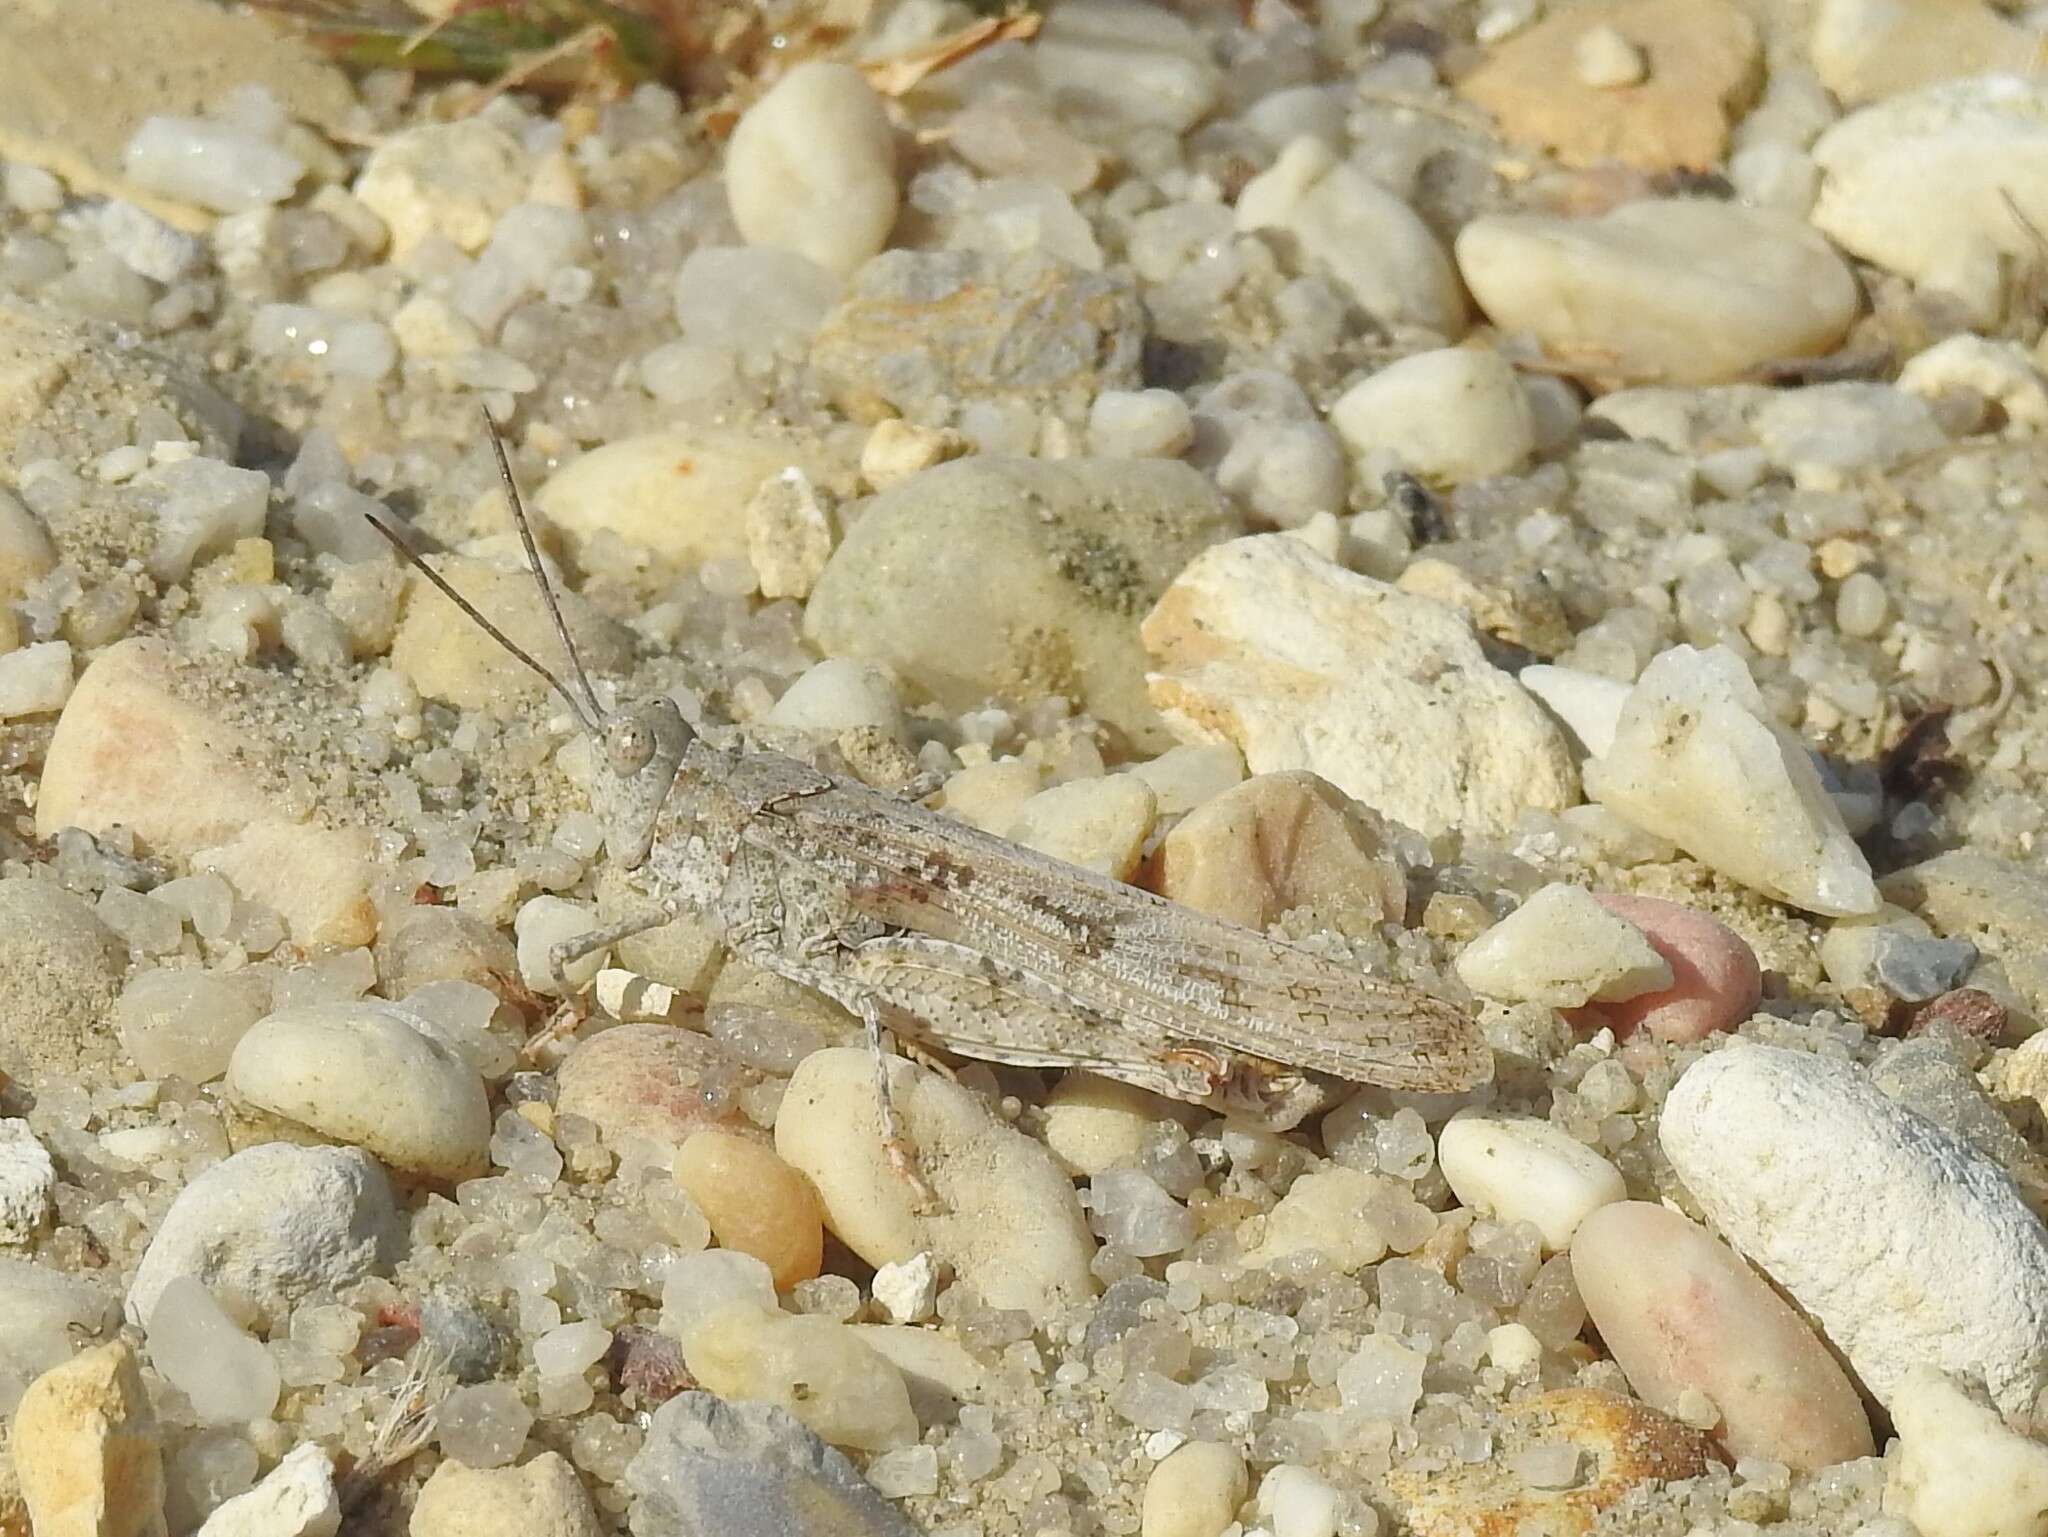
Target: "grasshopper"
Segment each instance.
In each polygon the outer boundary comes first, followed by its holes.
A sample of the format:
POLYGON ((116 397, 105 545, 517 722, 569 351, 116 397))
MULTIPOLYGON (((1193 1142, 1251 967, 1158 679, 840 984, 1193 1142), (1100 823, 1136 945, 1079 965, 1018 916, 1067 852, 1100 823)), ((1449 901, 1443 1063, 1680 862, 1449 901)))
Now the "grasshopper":
POLYGON ((568 963, 691 909, 716 915, 730 951, 762 969, 826 996, 860 1019, 875 1059, 886 1134, 900 1167, 909 1168, 888 1100, 884 1031, 967 1058, 1028 1067, 1078 1068, 1287 1130, 1325 1102, 1327 1080, 1442 1093, 1470 1089, 1492 1076, 1492 1057, 1474 1021, 1460 1008, 1423 990, 1359 973, 1326 958, 966 826, 918 803, 937 786, 915 785, 896 796, 824 773, 781 753, 726 751, 695 731, 667 696, 607 712, 584 671, 541 561, 501 439, 486 413, 502 479, 529 562, 570 664, 575 690, 501 633, 382 522, 377 527, 425 578, 559 693, 599 751, 593 809, 604 823, 606 856, 631 871, 647 911, 557 947, 550 962, 564 997, 568 963))

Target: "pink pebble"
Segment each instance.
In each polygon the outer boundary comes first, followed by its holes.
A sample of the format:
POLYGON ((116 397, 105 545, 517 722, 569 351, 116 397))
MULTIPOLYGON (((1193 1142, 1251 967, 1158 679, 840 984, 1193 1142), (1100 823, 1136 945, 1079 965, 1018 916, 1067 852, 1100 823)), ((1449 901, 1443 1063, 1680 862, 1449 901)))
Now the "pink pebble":
POLYGON ((1699 1040, 1714 1032, 1733 1029, 1754 1013, 1761 999, 1761 969, 1751 946, 1725 925, 1706 914, 1680 904, 1634 895, 1595 893, 1597 902, 1643 931, 1653 948, 1669 962, 1675 978, 1673 986, 1620 1002, 1592 1004, 1569 1012, 1575 1023, 1596 1029, 1605 1025, 1623 1039, 1641 1029, 1660 1041, 1680 1044, 1699 1040))

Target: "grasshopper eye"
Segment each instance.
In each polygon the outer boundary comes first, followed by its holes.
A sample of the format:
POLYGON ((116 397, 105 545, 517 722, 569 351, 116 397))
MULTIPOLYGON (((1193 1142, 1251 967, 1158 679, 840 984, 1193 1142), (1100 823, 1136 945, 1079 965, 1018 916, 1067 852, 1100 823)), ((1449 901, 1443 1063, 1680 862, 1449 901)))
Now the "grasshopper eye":
POLYGON ((614 723, 606 732, 604 751, 609 765, 613 772, 624 778, 635 774, 650 762, 656 746, 654 733, 646 723, 635 717, 614 723))

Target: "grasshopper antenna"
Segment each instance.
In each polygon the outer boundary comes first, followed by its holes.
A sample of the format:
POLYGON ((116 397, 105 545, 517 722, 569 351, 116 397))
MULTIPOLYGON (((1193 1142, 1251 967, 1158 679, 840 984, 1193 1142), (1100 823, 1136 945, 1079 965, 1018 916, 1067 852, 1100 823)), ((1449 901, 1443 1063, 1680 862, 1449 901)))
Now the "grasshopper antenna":
POLYGON ((593 722, 600 722, 604 714, 572 638, 555 594, 545 572, 519 488, 510 465, 499 427, 487 407, 480 407, 513 517, 529 563, 555 630, 564 648, 593 722))
POLYGON ((601 732, 601 723, 581 699, 567 688, 554 673, 509 637, 416 552, 398 530, 377 513, 365 513, 372 527, 390 543, 403 561, 414 569, 506 651, 540 676, 567 702, 582 728, 593 737, 601 732))

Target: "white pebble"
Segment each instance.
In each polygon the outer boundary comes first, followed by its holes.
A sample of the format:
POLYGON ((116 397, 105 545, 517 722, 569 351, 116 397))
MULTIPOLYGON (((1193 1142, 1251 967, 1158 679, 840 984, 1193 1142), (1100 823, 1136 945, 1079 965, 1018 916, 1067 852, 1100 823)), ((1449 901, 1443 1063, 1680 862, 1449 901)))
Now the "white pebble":
POLYGON ((744 1303, 769 1311, 778 1307, 772 1273, 763 1261, 737 1250, 711 1249, 679 1256, 668 1264, 662 1292, 662 1330, 686 1344, 699 1326, 731 1305, 744 1303))
MULTIPOLYGON (((578 939, 600 927, 596 912, 589 906, 544 893, 529 900, 520 908, 514 922, 518 961, 522 980, 527 987, 548 997, 559 993, 549 958, 555 945, 578 939)), ((572 987, 579 990, 593 982, 610 951, 608 946, 569 962, 563 973, 572 987)))
POLYGON ((0 1244, 25 1244, 50 1214, 56 1186, 55 1168, 50 1155, 32 1133, 27 1122, 19 1119, 0 1120, 0 1244))
POLYGON ((1580 1222, 1597 1207, 1626 1198, 1625 1181, 1612 1163, 1550 1122, 1461 1111, 1445 1126, 1439 1138, 1438 1156, 1445 1178, 1462 1204, 1504 1222, 1527 1220, 1535 1224, 1550 1251, 1565 1250, 1580 1222))
POLYGON ((1592 1001, 1617 1002, 1673 986, 1671 964, 1651 946, 1643 931, 1608 909, 1581 887, 1555 882, 1536 891, 1514 912, 1472 941, 1459 955, 1454 967, 1460 979, 1475 992, 1508 1002, 1538 1002, 1557 1008, 1575 1008, 1592 1001))
POLYGON ((161 493, 156 502, 157 540, 150 561, 150 574, 165 583, 181 582, 199 560, 223 553, 237 540, 262 535, 272 485, 265 474, 202 457, 191 457, 157 466, 136 482, 161 493))
POLYGON ((1838 589, 1836 601, 1836 625, 1842 634, 1857 638, 1873 638, 1884 628, 1889 616, 1889 596, 1881 582, 1867 571, 1856 571, 1845 578, 1838 589))
POLYGON ((30 214, 55 212, 63 206, 65 195, 63 184, 57 177, 45 169, 22 162, 8 162, 0 171, 0 188, 9 204, 20 212, 30 214))
POLYGON ((852 65, 814 61, 798 64, 748 109, 734 128, 726 150, 725 181, 734 221, 748 243, 795 251, 842 278, 881 250, 895 221, 898 203, 893 134, 880 99, 852 65))
POLYGON ((1920 1537, 2042 1537, 2048 1523, 2048 1446, 2009 1428, 1996 1409, 1948 1375, 1925 1365, 1911 1368, 1889 1406, 1899 1438, 1885 1490, 1885 1510, 1910 1520, 1920 1537))
POLYGON ((1573 51, 1574 70, 1581 84, 1600 89, 1610 89, 1638 84, 1646 77, 1648 66, 1644 51, 1612 25, 1597 25, 1589 28, 1579 36, 1573 51))
POLYGON ((1219 1537, 1231 1524, 1249 1486, 1244 1458, 1235 1447, 1212 1441, 1191 1441, 1171 1453, 1153 1469, 1143 1490, 1140 1537, 1219 1537))
POLYGON ((57 640, 32 644, 0 655, 0 720, 58 712, 70 694, 74 682, 72 649, 67 641, 57 640))
POLYGON ((461 1179, 480 1173, 486 1164, 492 1127, 485 1087, 476 1069, 459 1053, 422 1031, 412 1013, 376 1000, 307 1004, 283 1009, 252 1026, 233 1050, 226 1081, 232 1092, 258 1107, 308 1127, 336 1141, 366 1149, 395 1168, 428 1178, 461 1179))
POLYGON ((604 1357, 612 1342, 612 1331, 599 1324, 587 1320, 560 1325, 533 1340, 532 1353, 535 1366, 543 1377, 556 1377, 580 1373, 604 1357))
POLYGON ((1336 1537, 1341 1507, 1339 1491, 1307 1468, 1283 1463, 1270 1468, 1261 1479, 1256 1505, 1262 1517, 1271 1524, 1273 1537, 1336 1537))
POLYGON ((2048 1235, 2002 1167, 1972 1146, 1892 1100, 1857 1066, 1786 1049, 1744 1044, 1710 1054, 1687 1069, 1666 1099, 1659 1138, 1675 1170, 1717 1229, 1813 1319, 1881 1403, 1890 1404, 1915 1364, 1980 1375, 2006 1411, 2026 1414, 2048 1380, 2048 1235))
POLYGON ((342 1510, 330 1456, 319 1444, 308 1441, 296 1446, 258 1484, 216 1507, 196 1533, 196 1537, 332 1537, 340 1528, 342 1510))
POLYGON ((1844 916, 1873 912, 1880 903, 1868 863, 1824 788, 1805 744, 1772 719, 1742 659, 1723 646, 1700 650, 1681 644, 1661 653, 1647 666, 1624 704, 1612 749, 1584 766, 1586 793, 1642 829, 1668 839, 1713 869, 1779 900, 1823 915, 1844 916))
POLYGON ((191 1401, 193 1410, 202 1423, 219 1424, 267 1418, 276 1405, 282 1384, 271 1354, 228 1316, 205 1285, 189 1275, 171 1280, 158 1296, 146 1324, 150 1356, 157 1370, 191 1401))
POLYGON ((1378 371, 1348 389, 1330 406, 1329 421, 1354 455, 1376 457, 1428 479, 1456 483, 1505 474, 1520 465, 1533 450, 1535 429, 1532 411, 1512 366, 1493 351, 1460 347, 1415 353, 1378 371))
POLYGON ((873 1295, 895 1322, 906 1324, 923 1322, 933 1316, 938 1288, 938 1270, 932 1254, 921 1250, 906 1260, 877 1266, 872 1285, 873 1295))
POLYGON ((1595 757, 1604 756, 1612 747, 1617 724, 1630 691, 1629 684, 1582 669, 1540 663, 1523 668, 1516 679, 1547 706, 1565 724, 1586 754, 1595 757))
POLYGON ((894 682, 880 666, 840 656, 815 663, 789 685, 766 717, 769 724, 835 735, 852 730, 873 729, 899 741, 904 737, 904 719, 894 682))
POLYGON ((159 116, 146 118, 124 149, 124 168, 131 181, 149 190, 225 214, 277 204, 289 198, 306 168, 299 160, 268 140, 241 127, 214 120, 159 116))
POLYGON ((1172 390, 1148 389, 1136 391, 1104 391, 1095 399, 1089 414, 1089 446, 1094 454, 1111 457, 1177 457, 1186 452, 1194 440, 1193 420, 1186 402, 1172 390))

